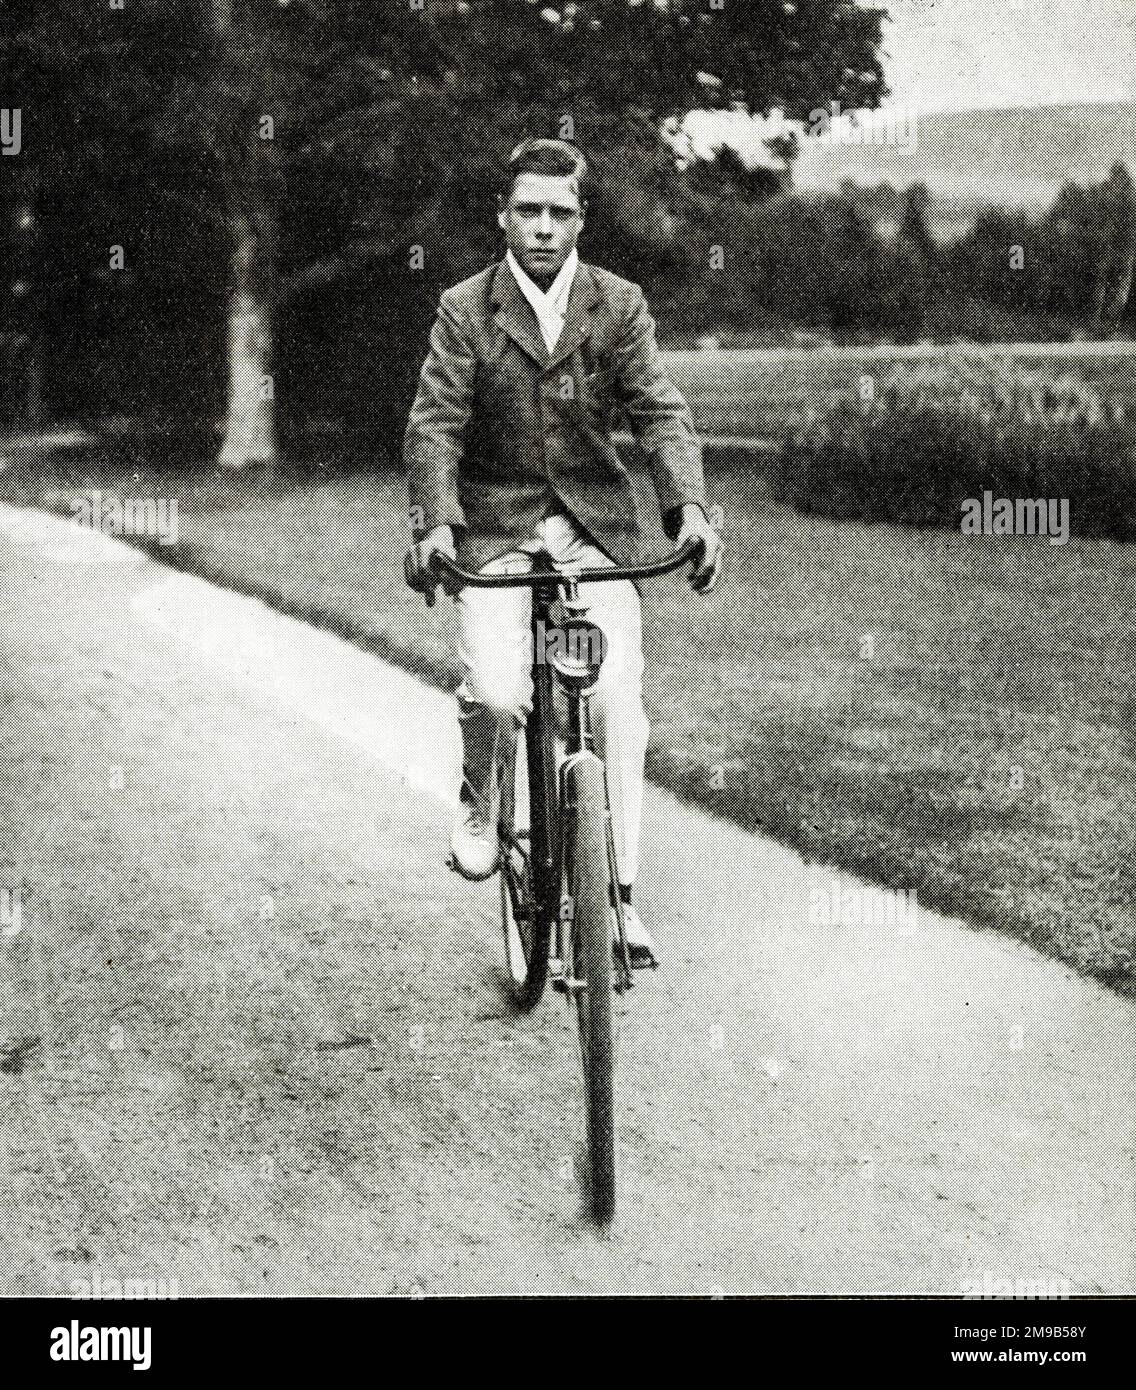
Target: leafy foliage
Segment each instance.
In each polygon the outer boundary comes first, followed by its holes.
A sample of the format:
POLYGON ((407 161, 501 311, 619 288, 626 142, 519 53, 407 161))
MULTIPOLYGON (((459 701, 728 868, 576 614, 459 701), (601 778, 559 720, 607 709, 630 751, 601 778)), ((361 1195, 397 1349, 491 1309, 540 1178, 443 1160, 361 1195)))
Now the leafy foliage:
POLYGON ((989 490, 995 497, 1068 498, 1074 532, 1136 540, 1136 430, 1120 405, 1106 403, 1078 378, 999 361, 954 359, 925 365, 895 367, 878 387, 869 377, 816 408, 785 446, 779 481, 780 497, 801 510, 841 518, 958 528, 962 501, 989 490))
MULTIPOLYGON (((24 291, 15 295, 9 283, 0 294, 0 335, 40 357, 45 412, 69 417, 146 416, 185 425, 214 417, 224 396, 224 307, 228 254, 225 154, 210 132, 211 38, 190 0, 131 0, 129 14, 73 0, 47 6, 22 0, 8 5, 0 41, 0 67, 5 73, 5 103, 21 110, 22 146, 19 156, 0 159, 0 206, 11 257, 24 291)), ((6 423, 12 423, 23 403, 9 390, 6 423)))
POLYGON ((1126 314, 1136 245, 1136 194, 1127 168, 1119 163, 1103 183, 1083 186, 1067 183, 1044 216, 1032 217, 1022 210, 994 208, 980 214, 971 230, 950 248, 951 277, 969 292, 991 304, 1028 315, 1051 316, 1087 331, 1113 331, 1126 314))

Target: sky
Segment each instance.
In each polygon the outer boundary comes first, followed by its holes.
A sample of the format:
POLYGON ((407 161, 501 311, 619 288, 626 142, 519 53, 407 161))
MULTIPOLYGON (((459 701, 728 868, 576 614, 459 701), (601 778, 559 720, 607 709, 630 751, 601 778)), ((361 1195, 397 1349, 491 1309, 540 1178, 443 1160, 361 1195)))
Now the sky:
MULTIPOLYGON (((884 72, 891 92, 886 102, 910 119, 934 112, 989 108, 1136 101, 1136 0, 882 0, 890 16, 884 27, 884 72)), ((738 113, 692 112, 682 123, 696 154, 705 158, 723 141, 737 148, 750 163, 774 163, 763 142, 774 130, 763 121, 738 113)), ((804 160, 797 169, 804 176, 804 160)))
POLYGON ((1136 0, 890 0, 891 21, 885 25, 885 71, 894 103, 909 105, 923 112, 969 108, 1136 100, 1136 0))

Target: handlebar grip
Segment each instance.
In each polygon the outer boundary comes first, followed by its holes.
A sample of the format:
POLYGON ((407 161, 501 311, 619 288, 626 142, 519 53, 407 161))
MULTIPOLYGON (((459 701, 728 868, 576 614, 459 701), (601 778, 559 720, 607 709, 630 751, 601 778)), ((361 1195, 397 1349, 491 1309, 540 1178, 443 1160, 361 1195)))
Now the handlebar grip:
MULTIPOLYGON (((409 587, 422 593, 428 607, 433 607, 436 602, 436 593, 433 585, 426 589, 421 589, 412 582, 411 567, 411 557, 409 553, 404 557, 404 576, 409 587)), ((432 563, 437 555, 431 555, 431 569, 435 568, 432 563)))

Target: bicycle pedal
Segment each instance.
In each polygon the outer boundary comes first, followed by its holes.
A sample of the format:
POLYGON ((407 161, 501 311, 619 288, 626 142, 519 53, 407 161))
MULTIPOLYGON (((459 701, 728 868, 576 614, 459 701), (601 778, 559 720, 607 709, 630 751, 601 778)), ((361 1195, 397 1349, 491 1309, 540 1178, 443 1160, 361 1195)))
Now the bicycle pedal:
MULTIPOLYGON (((659 962, 655 956, 629 951, 629 963, 632 971, 647 970, 655 970, 659 968, 659 962)), ((615 963, 621 970, 624 966, 623 956, 618 946, 615 950, 615 963)))
POLYGON ((468 883, 480 883, 488 880, 498 873, 500 865, 496 865, 489 873, 475 877, 464 872, 458 864, 452 852, 446 858, 444 862, 447 868, 468 883))

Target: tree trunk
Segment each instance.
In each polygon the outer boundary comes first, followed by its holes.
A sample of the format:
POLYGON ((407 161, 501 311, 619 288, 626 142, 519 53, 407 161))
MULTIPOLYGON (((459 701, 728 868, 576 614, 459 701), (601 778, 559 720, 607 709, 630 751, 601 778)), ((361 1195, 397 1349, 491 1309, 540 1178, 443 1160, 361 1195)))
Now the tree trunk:
MULTIPOLYGON (((273 260, 272 214, 261 169, 265 154, 257 126, 255 109, 241 100, 233 117, 240 127, 234 142, 238 150, 230 193, 235 235, 231 298, 228 315, 229 361, 229 398, 219 463, 226 468, 242 468, 250 464, 274 464, 277 458, 273 381, 271 373, 271 307, 266 289, 272 282, 273 260)), ((248 61, 246 40, 232 20, 233 0, 212 0, 213 23, 227 61, 244 68, 241 90, 251 103, 256 79, 248 61)))
POLYGON ((274 423, 273 383, 269 369, 271 349, 267 307, 254 291, 250 268, 258 254, 256 234, 243 218, 238 221, 232 296, 229 308, 229 396, 223 443, 218 462, 224 467, 241 468, 251 464, 273 464, 277 457, 274 423))

